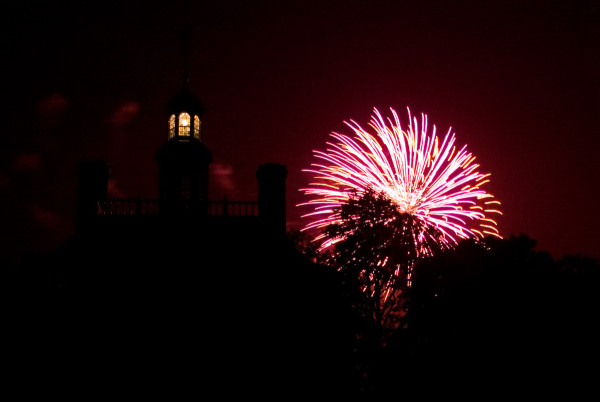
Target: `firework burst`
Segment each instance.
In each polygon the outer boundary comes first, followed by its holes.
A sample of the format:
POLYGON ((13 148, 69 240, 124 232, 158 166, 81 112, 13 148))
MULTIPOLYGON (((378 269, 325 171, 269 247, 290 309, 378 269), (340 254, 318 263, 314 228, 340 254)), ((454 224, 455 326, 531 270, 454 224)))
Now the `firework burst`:
POLYGON ((495 220, 490 217, 500 213, 498 201, 482 188, 489 180, 490 173, 480 173, 474 157, 464 146, 460 149, 455 146, 455 136, 451 128, 441 140, 436 134, 436 126, 429 133, 427 116, 422 113, 420 122, 408 112, 408 126, 403 129, 396 111, 390 107, 392 118, 384 118, 375 107, 369 126, 374 132, 369 132, 354 121, 344 122, 353 132, 353 136, 332 132, 326 151, 313 151, 317 161, 304 171, 313 174, 313 180, 307 188, 300 189, 310 200, 297 205, 311 207, 312 211, 302 216, 311 220, 302 229, 306 231, 317 230, 316 240, 321 242, 321 249, 327 248, 341 239, 326 238, 322 230, 331 224, 340 223, 340 207, 347 202, 351 194, 360 194, 369 189, 385 194, 402 213, 407 213, 418 219, 424 227, 433 228, 439 235, 436 240, 446 246, 451 246, 461 239, 472 238, 482 238, 487 235, 500 237, 495 220))

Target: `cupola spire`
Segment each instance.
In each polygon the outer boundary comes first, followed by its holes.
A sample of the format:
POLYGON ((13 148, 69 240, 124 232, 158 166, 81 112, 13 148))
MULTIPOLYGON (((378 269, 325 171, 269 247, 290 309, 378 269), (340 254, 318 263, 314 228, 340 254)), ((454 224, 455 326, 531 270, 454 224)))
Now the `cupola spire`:
POLYGON ((183 32, 180 37, 184 43, 184 81, 181 90, 170 99, 166 105, 168 120, 168 139, 157 151, 155 158, 158 164, 159 187, 159 210, 161 214, 174 214, 192 212, 199 214, 205 214, 208 197, 209 166, 212 161, 212 153, 201 140, 201 120, 204 109, 201 100, 193 94, 189 87, 189 50, 187 42, 187 32, 183 32))
POLYGON ((184 63, 183 74, 183 84, 180 92, 170 99, 168 103, 167 108, 169 118, 168 125, 168 141, 191 141, 196 140, 201 141, 201 130, 202 116, 204 108, 200 100, 190 91, 189 84, 189 33, 187 29, 180 32, 180 37, 183 43, 183 59, 184 63))
POLYGON ((180 36, 182 43, 183 65, 183 88, 188 90, 189 78, 189 29, 185 28, 180 31, 180 36))

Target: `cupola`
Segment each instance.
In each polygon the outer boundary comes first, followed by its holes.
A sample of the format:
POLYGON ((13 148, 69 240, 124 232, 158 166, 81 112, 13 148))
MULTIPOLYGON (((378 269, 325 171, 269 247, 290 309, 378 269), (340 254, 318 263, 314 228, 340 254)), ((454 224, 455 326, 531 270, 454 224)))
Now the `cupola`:
POLYGON ((212 153, 201 140, 201 123, 203 108, 201 101, 188 88, 186 79, 182 89, 168 101, 166 107, 169 125, 168 139, 157 151, 155 158, 158 164, 159 213, 164 214, 175 214, 191 212, 202 214, 206 211, 206 204, 208 197, 209 165, 212 161, 212 153))
POLYGON ((168 140, 187 141, 191 141, 196 140, 201 141, 201 128, 202 116, 204 109, 202 103, 193 93, 189 91, 186 80, 181 90, 169 100, 167 105, 168 119, 168 140))

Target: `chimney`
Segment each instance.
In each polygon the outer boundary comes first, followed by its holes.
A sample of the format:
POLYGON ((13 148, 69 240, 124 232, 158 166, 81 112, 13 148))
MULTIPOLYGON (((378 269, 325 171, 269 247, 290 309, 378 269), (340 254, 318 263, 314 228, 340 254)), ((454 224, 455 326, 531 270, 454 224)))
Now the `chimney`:
POLYGON ((285 165, 274 163, 268 163, 259 166, 256 176, 258 180, 258 212, 261 223, 266 234, 285 235, 286 229, 286 183, 287 169, 285 165))
POLYGON ((106 200, 108 192, 109 166, 105 161, 93 159, 80 162, 77 169, 77 231, 81 232, 87 229, 97 214, 98 202, 106 200))

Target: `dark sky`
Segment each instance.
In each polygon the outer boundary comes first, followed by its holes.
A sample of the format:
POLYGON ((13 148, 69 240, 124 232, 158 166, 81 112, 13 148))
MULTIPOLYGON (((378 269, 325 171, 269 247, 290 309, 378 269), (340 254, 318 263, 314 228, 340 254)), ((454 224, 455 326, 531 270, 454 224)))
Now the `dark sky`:
POLYGON ((499 230, 503 236, 524 233, 538 241, 538 249, 550 252, 555 259, 569 253, 600 257, 598 126, 600 107, 600 9, 598 1, 281 1, 171 1, 149 7, 149 2, 48 3, 24 2, 2 5, 1 39, 3 59, 0 178, 2 258, 15 259, 24 252, 51 249, 65 240, 74 228, 76 163, 95 156, 111 163, 113 197, 156 198, 157 169, 153 153, 167 138, 166 101, 181 88, 183 73, 183 47, 177 33, 184 28, 190 29, 190 87, 204 102, 203 140, 213 153, 211 192, 213 199, 255 200, 257 195, 256 170, 261 163, 278 162, 287 165, 288 226, 301 227, 304 210, 294 206, 305 199, 300 191, 310 177, 301 171, 313 162, 312 149, 324 149, 330 131, 349 132, 342 121, 352 119, 367 126, 374 107, 386 112, 392 106, 405 118, 407 106, 415 114, 426 113, 441 134, 452 128, 459 144, 466 144, 484 170, 492 174, 487 190, 502 202, 499 230))

